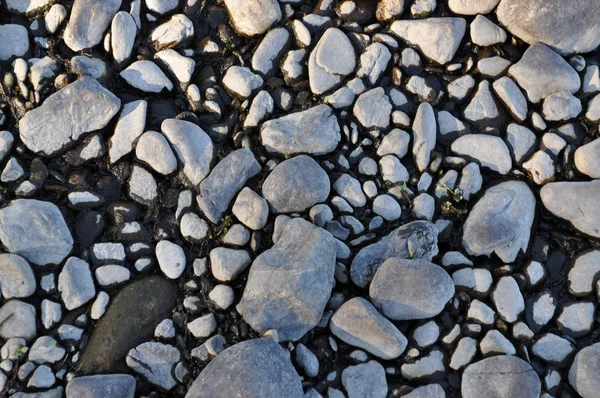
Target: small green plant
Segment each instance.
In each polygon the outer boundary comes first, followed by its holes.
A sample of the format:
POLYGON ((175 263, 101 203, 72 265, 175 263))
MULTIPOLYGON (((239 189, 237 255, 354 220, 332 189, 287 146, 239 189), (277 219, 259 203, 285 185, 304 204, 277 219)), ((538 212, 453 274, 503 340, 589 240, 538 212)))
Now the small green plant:
POLYGON ((19 357, 20 357, 26 353, 28 352, 29 348, 25 346, 19 348, 14 351, 14 356, 19 357))
POLYGON ((446 201, 442 206, 441 211, 442 209, 442 214, 446 215, 447 216, 453 215, 454 216, 461 216, 466 214, 468 210, 463 210, 456 207, 449 201, 446 201))

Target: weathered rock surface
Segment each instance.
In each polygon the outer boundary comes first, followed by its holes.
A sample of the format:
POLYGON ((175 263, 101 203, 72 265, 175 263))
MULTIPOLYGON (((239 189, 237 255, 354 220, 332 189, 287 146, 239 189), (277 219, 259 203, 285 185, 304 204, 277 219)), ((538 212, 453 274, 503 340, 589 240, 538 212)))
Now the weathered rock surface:
POLYGON ((362 248, 353 259, 351 266, 350 274, 353 282, 360 287, 364 287, 368 285, 378 268, 388 259, 394 257, 401 258, 410 258, 414 259, 419 258, 430 260, 438 254, 437 239, 438 231, 435 225, 427 221, 415 221, 400 227, 390 233, 377 242, 362 248))
POLYGON ((295 218, 286 224, 281 236, 275 245, 258 256, 252 264, 245 289, 237 310, 254 329, 261 333, 271 329, 277 330, 279 339, 283 341, 299 339, 319 322, 332 290, 336 255, 336 244, 334 238, 326 231, 300 218, 295 218))
POLYGON ((21 139, 26 146, 32 151, 47 156, 52 156, 60 153, 76 142, 87 133, 104 128, 119 110, 121 102, 118 98, 90 76, 84 76, 63 89, 56 92, 46 99, 41 106, 26 113, 24 117, 19 121, 19 128, 21 139))

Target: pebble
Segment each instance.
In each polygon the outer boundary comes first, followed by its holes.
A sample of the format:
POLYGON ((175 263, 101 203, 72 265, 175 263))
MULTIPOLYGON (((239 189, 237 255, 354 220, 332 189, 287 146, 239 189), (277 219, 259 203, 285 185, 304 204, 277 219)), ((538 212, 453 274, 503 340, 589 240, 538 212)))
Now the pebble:
POLYGON ((369 289, 369 295, 376 308, 380 309, 386 317, 397 320, 427 319, 438 315, 453 296, 455 291, 451 278, 442 268, 424 259, 410 260, 395 258, 390 258, 380 266, 374 276, 369 289))
POLYGON ((261 253, 252 264, 242 298, 236 309, 255 331, 263 333, 271 329, 277 330, 280 341, 297 340, 316 325, 320 319, 333 287, 336 252, 335 240, 329 233, 300 218, 289 220, 274 246, 261 253))
POLYGON ((512 169, 512 162, 508 148, 503 140, 498 137, 485 134, 470 134, 460 137, 452 143, 451 148, 453 153, 459 156, 468 158, 478 162, 481 166, 504 175, 505 175, 512 169))
POLYGON ((520 60, 509 69, 508 74, 516 80, 520 87, 524 89, 530 101, 534 103, 538 103, 551 94, 562 91, 567 91, 571 93, 575 93, 579 90, 581 83, 580 78, 576 71, 561 57, 551 49, 544 44, 538 43, 530 46, 525 52, 520 60))
POLYGON ((295 351, 295 357, 297 362, 303 369, 308 377, 316 377, 319 372, 319 363, 318 359, 315 354, 310 351, 306 346, 302 344, 298 344, 295 351))
POLYGON ((63 35, 64 42, 69 48, 75 52, 88 49, 98 44, 102 41, 104 32, 121 6, 121 0, 78 0, 74 2, 68 22, 63 35))
POLYGON ((436 144, 437 126, 434 112, 432 107, 428 102, 420 104, 413 122, 412 131, 413 129, 413 149, 412 151, 419 171, 424 171, 429 165, 431 153, 436 144))
POLYGON ((574 164, 578 171, 592 178, 600 178, 600 140, 594 140, 581 146, 575 151, 574 160, 574 164))
POLYGON ((353 110, 354 115, 362 126, 368 129, 375 128, 386 129, 389 125, 390 115, 392 110, 392 106, 389 101, 388 97, 385 93, 383 87, 378 87, 361 94, 356 101, 353 110))
POLYGON ((128 59, 132 52, 137 30, 137 27, 133 18, 130 14, 124 11, 119 11, 112 20, 111 27, 111 45, 113 57, 118 64, 122 63, 128 59))
POLYGON ((178 159, 183 165, 183 174, 192 185, 197 185, 208 176, 214 156, 214 148, 211 138, 200 127, 188 121, 175 119, 165 119, 161 125, 161 131, 166 137, 173 147, 178 159))
POLYGON ((393 22, 390 28, 391 32, 410 44, 419 48, 424 55, 436 62, 443 65, 451 61, 455 54, 464 35, 466 28, 466 21, 462 18, 429 18, 421 20, 405 20, 393 22))
POLYGON ((517 396, 525 398, 536 398, 540 396, 541 388, 541 383, 537 375, 531 366, 523 360, 513 356, 500 355, 481 360, 468 366, 464 371, 461 384, 461 390, 464 398, 472 398, 497 395, 504 396, 517 396), (485 373, 485 377, 480 376, 485 373))
POLYGON ((143 162, 147 164, 160 174, 167 175, 177 170, 177 160, 164 135, 154 131, 147 131, 139 138, 136 147, 136 157, 143 162))
POLYGON ((574 228, 582 233, 596 238, 600 238, 600 228, 598 228, 600 221, 600 214, 597 210, 597 203, 596 199, 600 193, 600 181, 596 180, 585 182, 552 182, 545 185, 540 192, 540 197, 545 208, 557 217, 564 219, 570 222, 574 228))
POLYGON ((161 50, 167 48, 173 48, 185 42, 194 36, 194 27, 193 23, 186 15, 180 14, 176 14, 167 21, 153 30, 150 37, 154 43, 156 50, 161 50))
POLYGON ((342 371, 341 379, 349 398, 371 397, 374 398, 386 398, 388 390, 385 371, 382 365, 376 361, 373 360, 366 363, 348 367, 342 371))
POLYGON ((506 32, 501 28, 482 15, 477 15, 470 26, 470 32, 473 43, 482 46, 489 46, 505 42, 507 38, 506 32))
MULTIPOLYGON (((265 180, 262 186, 262 194, 269 204, 270 210, 276 214, 284 213, 299 212, 304 211, 317 204, 323 202, 328 198, 330 191, 330 182, 327 174, 314 159, 306 155, 300 155, 284 161, 277 165, 265 180)), ((358 187, 360 190, 360 183, 358 187)))
POLYGON ((531 228, 535 214, 536 201, 531 191, 525 183, 518 181, 506 181, 488 189, 475 205, 469 214, 465 223, 462 241, 467 253, 474 255, 489 255, 493 252, 504 261, 508 263, 514 261, 520 250, 527 250, 530 238, 531 228))
POLYGON ((373 212, 388 221, 393 221, 399 219, 401 214, 401 208, 397 201, 390 196, 384 194, 376 197, 373 202, 373 212))
POLYGON ((480 343, 479 347, 481 352, 484 357, 495 355, 515 355, 516 351, 514 347, 510 341, 497 330, 489 330, 486 334, 480 343))
POLYGON ((171 91, 173 88, 173 84, 157 65, 153 62, 148 60, 140 60, 133 63, 120 73, 120 76, 131 86, 144 92, 155 93, 159 93, 163 90, 171 91))
POLYGON ((212 274, 218 281, 227 282, 234 280, 247 268, 251 261, 249 254, 244 250, 232 249, 224 247, 218 247, 211 250, 209 254, 212 274))
POLYGON ((568 375, 568 381, 582 397, 587 398, 595 397, 600 386, 600 380, 595 376, 599 370, 600 360, 600 344, 596 343, 582 349, 577 353, 569 370, 568 375))
POLYGON ((126 363, 132 370, 142 375, 151 383, 170 391, 177 383, 172 374, 173 368, 180 359, 181 355, 178 349, 170 345, 156 342, 146 342, 129 351, 126 357, 126 363))
POLYGON ((136 384, 135 378, 127 374, 96 374, 98 375, 77 377, 72 379, 67 383, 65 391, 67 398, 75 398, 84 396, 90 398, 100 398, 112 395, 124 398, 133 398, 135 394, 136 384))
POLYGON ((245 395, 267 398, 278 398, 282 397, 297 398, 303 398, 304 395, 300 378, 286 353, 277 343, 270 339, 252 339, 233 345, 222 352, 206 366, 191 386, 186 396, 188 398, 197 398, 208 395, 217 398, 222 398, 245 395))
POLYGON ((0 338, 7 340, 13 338, 21 338, 27 341, 33 340, 37 336, 36 325, 36 310, 34 306, 16 299, 5 302, 0 308, 0 338))
POLYGON ((341 139, 340 128, 336 117, 328 105, 318 105, 304 111, 293 113, 277 119, 269 120, 261 125, 261 135, 262 143, 269 152, 288 156, 299 154, 323 155, 334 151, 341 139))
POLYGON ((561 54, 580 53, 585 53, 593 50, 600 44, 600 40, 595 33, 599 27, 600 9, 597 5, 589 6, 585 4, 574 3, 567 7, 559 0, 552 0, 545 2, 543 12, 539 8, 537 3, 533 3, 523 0, 503 0, 498 7, 496 13, 501 24, 507 27, 507 29, 524 41, 531 44, 541 42, 555 49, 561 54))
POLYGON ((453 13, 465 15, 487 14, 491 12, 498 4, 501 0, 449 0, 448 4, 453 13))
POLYGON ((506 142, 516 163, 521 164, 532 155, 535 149, 537 140, 536 135, 528 128, 514 123, 510 123, 506 130, 506 142))
POLYGON ((505 276, 500 279, 492 292, 491 297, 498 313, 502 319, 509 323, 514 323, 519 317, 525 308, 524 300, 518 285, 513 277, 509 276, 505 276))
POLYGON ((35 293, 36 287, 36 281, 35 276, 28 262, 21 256, 14 254, 0 254, 0 290, 4 299, 29 297, 35 293))
POLYGON ((575 350, 575 348, 571 342, 557 335, 550 333, 548 333, 541 336, 532 346, 532 353, 546 362, 555 366, 564 367, 572 356, 575 350))
POLYGON ((96 291, 92 275, 89 264, 83 260, 75 257, 69 257, 63 267, 58 279, 58 290, 61 294, 62 301, 68 310, 72 310, 78 308, 92 300, 96 296, 96 291))
POLYGON ((505 76, 493 82, 493 89, 503 103, 515 118, 517 121, 522 122, 526 120, 528 108, 528 105, 525 97, 516 84, 511 78, 505 76))
POLYGON ((253 70, 265 76, 270 76, 275 71, 281 57, 289 43, 290 39, 290 35, 289 31, 281 27, 270 30, 264 37, 259 45, 254 52, 252 58, 251 62, 253 70))
POLYGON ((145 205, 151 205, 156 201, 158 194, 158 186, 152 174, 145 170, 145 169, 134 164, 129 181, 129 194, 135 201, 145 205))
POLYGON ((232 209, 232 213, 245 225, 252 230, 261 230, 266 224, 268 219, 269 209, 267 201, 249 188, 245 187, 240 192, 237 197, 232 209))
POLYGON ((407 339, 391 322, 378 313, 374 306, 363 298, 357 297, 347 301, 336 311, 331 319, 329 327, 334 335, 346 343, 356 347, 361 348, 378 357, 385 360, 389 360, 397 358, 404 352, 407 346, 407 339), (360 318, 360 322, 356 321, 360 318))
POLYGON ((343 78, 353 72, 356 66, 356 57, 355 52, 348 37, 340 30, 336 28, 329 28, 324 33, 309 56, 308 66, 309 76, 309 82, 311 90, 314 94, 322 94, 330 90, 340 84, 343 78))
POLYGON ((225 0, 225 5, 231 18, 232 25, 238 34, 245 37, 250 37, 265 33, 269 28, 280 20, 282 16, 281 8, 276 0, 225 0))
POLYGON ((554 180, 555 176, 555 167, 553 159, 545 151, 537 151, 530 159, 522 164, 523 169, 529 173, 535 183, 541 185, 554 180))
POLYGON ((262 77, 253 73, 248 67, 232 66, 227 71, 222 81, 223 86, 226 88, 231 95, 242 98, 247 98, 263 86, 263 81, 262 77))
POLYGON ((353 283, 360 287, 366 287, 373 277, 379 267, 387 260, 394 257, 398 259, 407 258, 430 260, 438 254, 437 240, 438 230, 433 223, 425 221, 416 221, 401 226, 382 238, 377 242, 364 247, 355 256, 351 265, 350 273, 353 283))
POLYGON ((186 265, 186 257, 183 248, 180 246, 167 240, 162 240, 156 244, 156 256, 161 270, 168 278, 173 279, 179 278, 185 269, 186 265))
POLYGON ((133 149, 135 141, 141 136, 144 131, 146 120, 147 106, 147 102, 143 100, 139 100, 128 103, 124 105, 115 128, 114 133, 109 140, 109 154, 110 162, 114 164, 123 157, 130 153, 133 149))
POLYGON ((569 91, 561 91, 549 95, 544 99, 543 104, 542 112, 545 120, 550 122, 555 121, 561 121, 571 119, 577 117, 582 111, 581 101, 570 93, 569 91))
POLYGON ((383 73, 387 68, 392 56, 389 50, 384 44, 378 43, 371 43, 364 51, 359 60, 359 68, 356 74, 357 78, 366 79, 373 85, 377 83, 383 73))
POLYGON ((250 150, 246 149, 239 149, 232 152, 217 164, 210 173, 200 184, 200 193, 197 197, 197 202, 199 207, 207 218, 214 224, 218 222, 229 207, 231 201, 237 193, 246 183, 248 179, 259 173, 261 167, 250 150))
POLYGON ((578 338, 586 335, 591 332, 595 321, 595 306, 593 302, 587 301, 582 301, 578 302, 570 303, 563 307, 556 320, 557 326, 561 332, 574 338, 578 338))

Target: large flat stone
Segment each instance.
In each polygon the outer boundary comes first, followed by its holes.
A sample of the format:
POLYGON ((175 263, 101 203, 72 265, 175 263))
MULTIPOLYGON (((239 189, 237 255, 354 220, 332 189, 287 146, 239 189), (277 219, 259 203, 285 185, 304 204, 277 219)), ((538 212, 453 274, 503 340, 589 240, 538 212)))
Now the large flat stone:
POLYGON ((47 156, 51 156, 59 154, 74 144, 87 133, 104 128, 116 114, 120 108, 121 101, 113 94, 90 76, 84 76, 48 97, 41 106, 26 113, 19 123, 20 138, 31 151, 47 156))

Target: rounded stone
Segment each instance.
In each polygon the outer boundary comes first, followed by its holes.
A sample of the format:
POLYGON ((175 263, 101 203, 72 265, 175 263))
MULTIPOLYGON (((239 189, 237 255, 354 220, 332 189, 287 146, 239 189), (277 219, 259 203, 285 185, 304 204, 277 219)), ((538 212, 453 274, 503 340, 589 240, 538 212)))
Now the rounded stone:
POLYGON ((451 277, 439 266, 423 259, 412 260, 396 258, 390 258, 377 269, 370 286, 369 293, 372 303, 390 319, 399 320, 428 319, 441 313, 448 301, 453 297, 455 290, 451 277))

